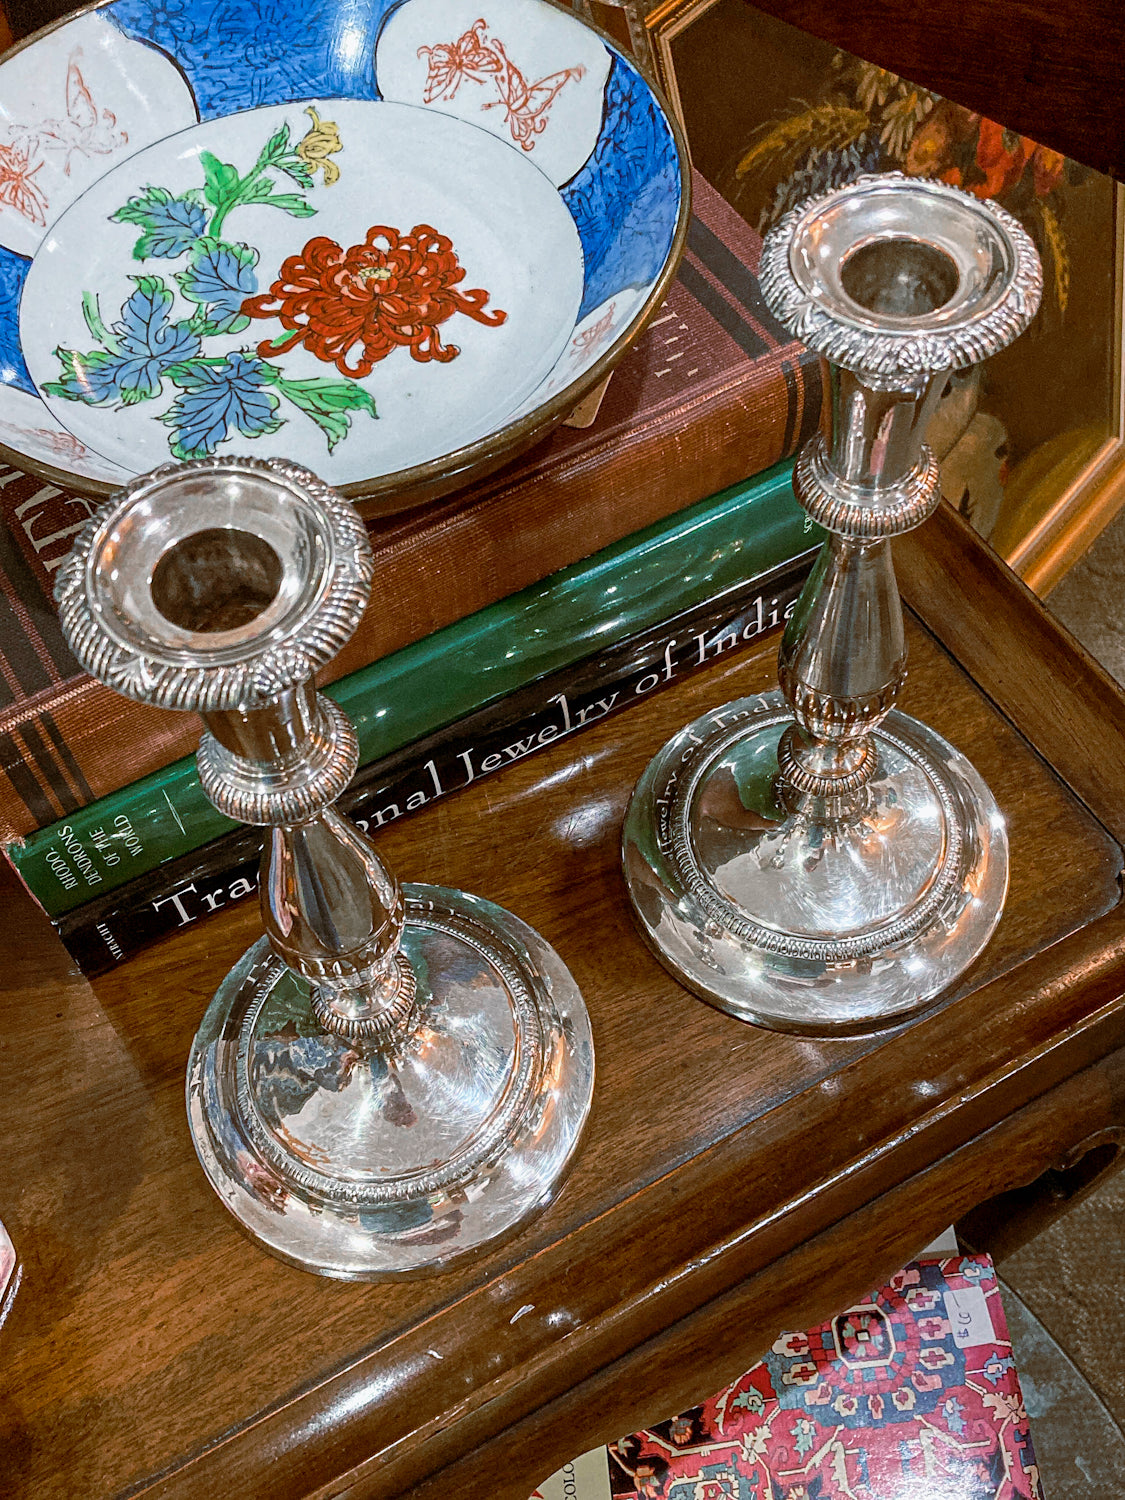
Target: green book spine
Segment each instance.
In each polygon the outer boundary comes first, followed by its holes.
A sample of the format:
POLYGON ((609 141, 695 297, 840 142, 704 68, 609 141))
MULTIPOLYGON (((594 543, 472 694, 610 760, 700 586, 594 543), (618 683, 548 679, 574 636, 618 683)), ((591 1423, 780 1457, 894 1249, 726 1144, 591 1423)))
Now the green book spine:
MULTIPOLYGON (((371 836, 386 826, 536 753, 556 749, 560 741, 644 701, 684 676, 730 658, 788 619, 817 549, 815 545, 792 560, 724 591, 721 595, 605 647, 506 696, 360 770, 336 806, 371 836)), ((263 831, 243 826, 55 919, 58 934, 84 973, 91 976, 107 971, 150 943, 257 894, 263 831)))
MULTIPOLYGON (((717 594, 733 584, 782 564, 812 545, 812 526, 793 499, 789 461, 669 518, 354 673, 325 690, 351 717, 358 731, 361 766, 384 757, 532 681, 717 594)), ((210 806, 200 787, 194 756, 186 757, 5 848, 6 854, 31 893, 54 918, 204 844, 236 826, 210 806)))

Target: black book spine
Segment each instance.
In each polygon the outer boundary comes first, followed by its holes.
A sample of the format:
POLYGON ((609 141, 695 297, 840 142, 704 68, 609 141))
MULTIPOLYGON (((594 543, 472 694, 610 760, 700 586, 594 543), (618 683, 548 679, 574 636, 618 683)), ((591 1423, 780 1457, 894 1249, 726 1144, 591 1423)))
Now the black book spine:
MULTIPOLYGON (((548 675, 390 755, 361 769, 337 806, 368 834, 648 697, 670 683, 743 649, 787 619, 815 555, 815 548, 773 570, 565 668, 548 675)), ((259 829, 245 828, 227 834, 55 919, 60 938, 82 971, 90 977, 104 973, 159 938, 200 921, 256 892, 262 839, 259 829)))

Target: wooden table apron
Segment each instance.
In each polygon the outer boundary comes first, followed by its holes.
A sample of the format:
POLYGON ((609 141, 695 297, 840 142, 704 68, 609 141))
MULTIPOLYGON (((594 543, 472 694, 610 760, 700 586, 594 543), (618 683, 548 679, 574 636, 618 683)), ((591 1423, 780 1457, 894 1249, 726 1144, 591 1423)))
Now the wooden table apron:
POLYGON ((366 1286, 325 1282, 278 1263, 244 1239, 202 1179, 183 1112, 183 1068, 196 1022, 219 977, 256 934, 256 914, 242 907, 165 942, 92 986, 73 972, 46 923, 11 885, 4 893, 6 1002, 0 1027, 0 1210, 23 1260, 23 1283, 0 1337, 0 1492, 7 1496, 382 1496, 522 1498, 568 1456, 697 1400, 756 1360, 781 1328, 832 1315, 977 1201, 1034 1177, 1071 1146, 1125 1113, 1125 910, 1118 904, 1125 779, 1125 700, 954 515, 945 510, 895 549, 910 616, 911 675, 902 704, 937 727, 980 766, 1010 820, 1013 884, 1001 928, 958 994, 907 1027, 877 1037, 828 1041, 779 1035, 742 1024, 693 998, 661 969, 634 933, 618 865, 619 824, 635 777, 666 736, 706 707, 772 683, 776 638, 382 832, 379 844, 402 878, 456 883, 511 906, 555 943, 583 988, 592 1016, 599 1073, 590 1125, 572 1174, 549 1212, 488 1258, 437 1278, 366 1286))

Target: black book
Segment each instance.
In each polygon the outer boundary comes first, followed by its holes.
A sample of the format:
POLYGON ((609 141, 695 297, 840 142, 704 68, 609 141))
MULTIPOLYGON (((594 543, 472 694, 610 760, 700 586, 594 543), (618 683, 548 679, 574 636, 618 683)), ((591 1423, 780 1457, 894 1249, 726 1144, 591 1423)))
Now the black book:
MULTIPOLYGON (((368 834, 648 697, 666 685, 745 648, 787 619, 816 553, 816 548, 667 620, 537 680, 359 771, 337 806, 368 834)), ((104 973, 162 936, 197 923, 256 892, 263 831, 247 827, 229 833, 55 919, 54 926, 81 970, 90 977, 104 973)))

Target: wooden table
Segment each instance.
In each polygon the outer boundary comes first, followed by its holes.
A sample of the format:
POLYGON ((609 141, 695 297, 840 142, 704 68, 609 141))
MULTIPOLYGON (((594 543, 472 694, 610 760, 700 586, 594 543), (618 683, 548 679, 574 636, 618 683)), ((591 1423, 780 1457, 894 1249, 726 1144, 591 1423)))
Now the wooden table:
POLYGON ((1110 1140, 1125 1122, 1125 926, 1118 885, 1125 826, 1125 702, 950 511, 898 544, 899 573, 912 611, 910 679, 903 702, 972 756, 1010 818, 1013 882, 1001 928, 959 995, 906 1027, 871 1038, 823 1041, 774 1034, 740 1023, 693 998, 662 970, 634 934, 618 866, 618 829, 633 780, 668 734, 707 705, 768 685, 777 637, 386 831, 380 844, 402 877, 460 884, 510 906, 543 931, 574 969, 592 1015, 599 1075, 589 1128, 572 1175, 549 1211, 516 1239, 469 1268, 434 1279, 371 1285, 332 1284, 280 1264, 243 1239, 198 1170, 184 1118, 183 1071, 193 1029, 217 980, 256 933, 255 912, 242 908, 164 944, 93 985, 76 976, 43 920, 12 887, 3 892, 5 1002, 0 1023, 0 1210, 23 1261, 23 1283, 0 1337, 0 1492, 6 1497, 198 1497, 409 1496, 523 1500, 537 1481, 574 1454, 698 1400, 756 1360, 781 1329, 830 1316, 900 1265, 972 1204, 1035 1177, 1079 1142, 1110 1140))

